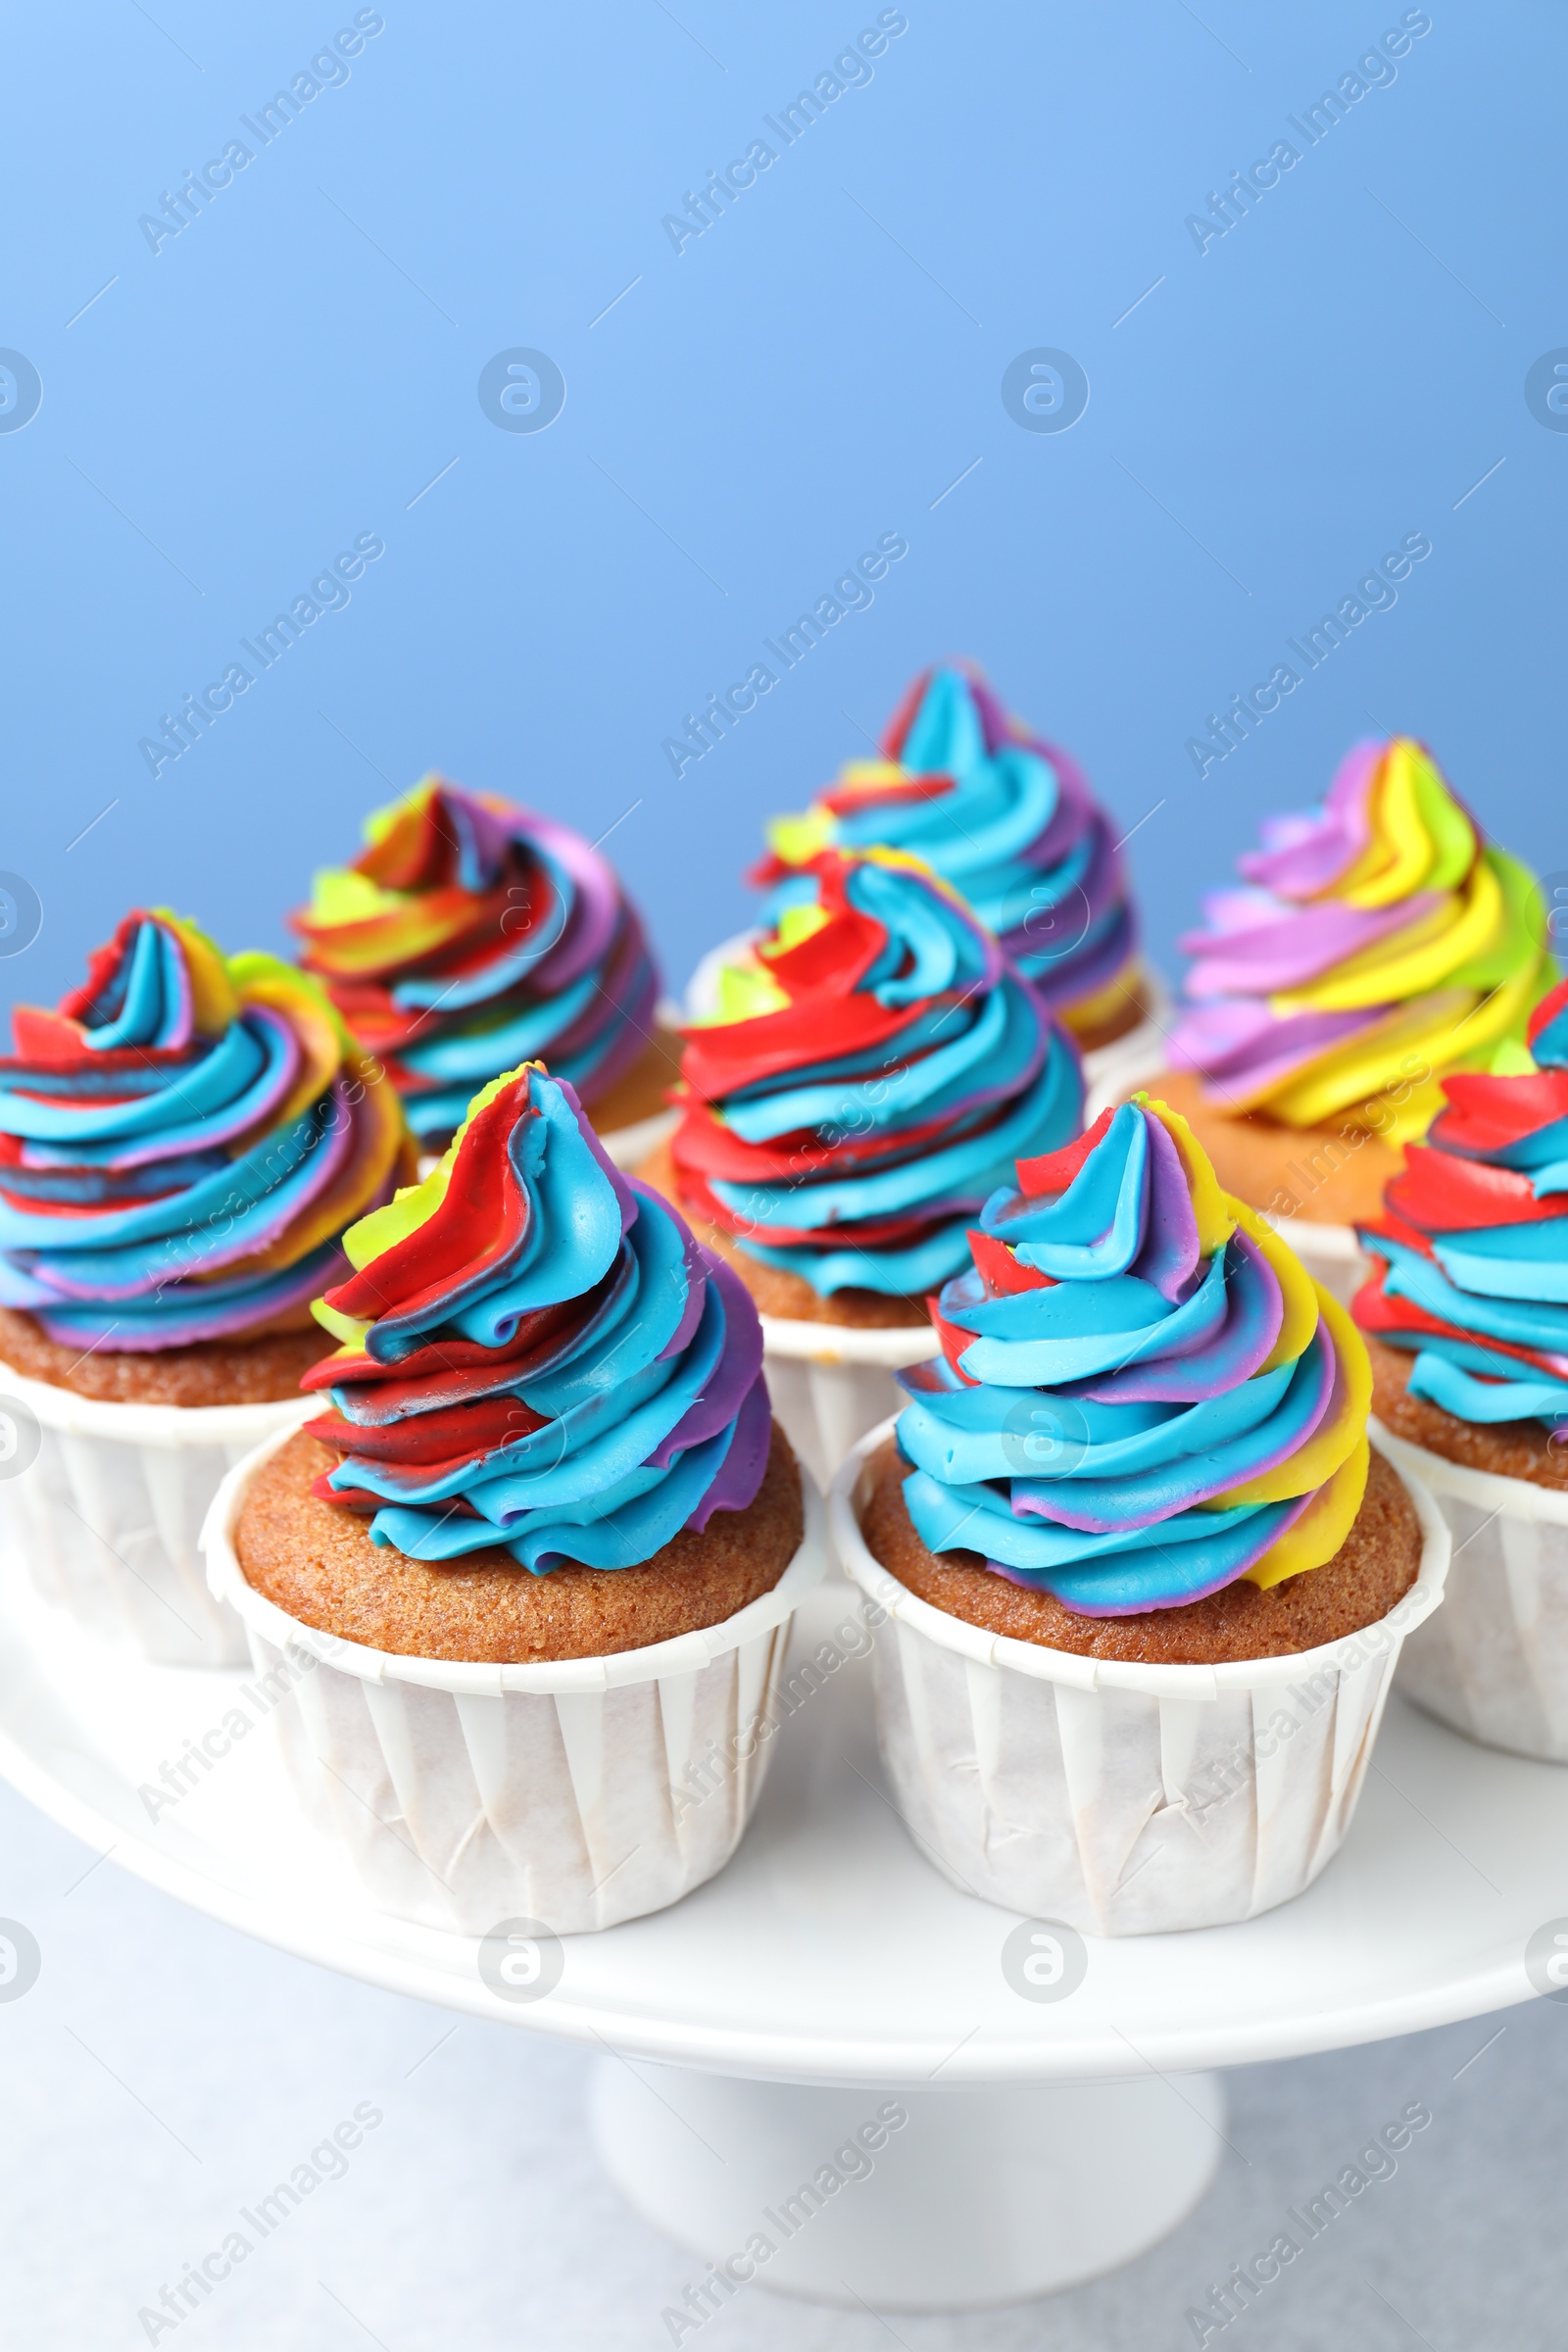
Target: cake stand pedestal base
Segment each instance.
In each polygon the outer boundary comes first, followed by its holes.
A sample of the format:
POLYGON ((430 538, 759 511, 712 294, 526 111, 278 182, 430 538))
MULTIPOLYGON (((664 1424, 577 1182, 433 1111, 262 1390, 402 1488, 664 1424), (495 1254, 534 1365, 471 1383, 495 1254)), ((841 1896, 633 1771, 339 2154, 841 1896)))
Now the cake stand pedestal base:
POLYGON ((700 2256, 686 2306, 694 2321, 729 2303, 750 2280, 812 2300, 893 2311, 961 2310, 1029 2301, 1121 2267, 1175 2230, 1207 2190, 1223 2149, 1224 2091, 1218 2076, 1142 2077, 1108 2083, 834 2089, 747 2081, 606 2057, 594 2075, 590 2111, 599 2155, 615 2185, 647 2220, 700 2256))

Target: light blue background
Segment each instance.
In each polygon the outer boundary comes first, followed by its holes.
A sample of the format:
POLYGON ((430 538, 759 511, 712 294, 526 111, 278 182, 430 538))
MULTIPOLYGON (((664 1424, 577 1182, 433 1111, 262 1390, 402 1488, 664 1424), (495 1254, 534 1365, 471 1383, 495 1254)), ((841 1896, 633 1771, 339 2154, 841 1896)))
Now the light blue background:
POLYGON ((171 901, 231 946, 278 946, 313 866, 352 854, 362 813, 433 764, 601 832, 649 912, 671 980, 749 909, 741 879, 768 811, 799 806, 879 728, 909 674, 943 651, 973 653, 1017 710, 1075 751, 1126 830, 1152 943, 1162 959, 1268 809, 1315 798, 1349 740, 1375 725, 1420 731, 1495 834, 1549 873, 1568 865, 1561 787, 1562 486, 1568 444, 1526 410, 1526 368, 1568 336, 1562 275, 1561 11, 1432 6, 1432 30, 1240 224, 1200 257, 1183 220, 1401 17, 1382 0, 1281 11, 1232 0, 1130 0, 1095 10, 908 6, 908 30, 713 227, 676 256, 660 220, 877 17, 852 0, 762 11, 705 0, 553 9, 385 7, 385 31, 177 237, 153 254, 136 222, 354 17, 326 0, 258 9, 106 3, 11 17, 2 157, 10 253, 0 331, 42 374, 40 413, 0 442, 8 570, 2 866, 30 879, 46 909, 36 944, 0 969, 0 996, 52 1001, 131 903, 171 901), (660 743, 887 530, 910 544, 877 591, 677 784, 660 743), (1198 781, 1184 742, 1411 530, 1434 554, 1238 753, 1198 781), (155 783, 136 744, 363 531, 383 536, 386 556, 155 783), (1001 405, 1006 363, 1037 344, 1072 352, 1093 386, 1087 414, 1065 434, 1024 433, 1001 405), (513 345, 542 347, 565 373, 565 410, 546 432, 498 431, 475 398, 485 361, 513 345))

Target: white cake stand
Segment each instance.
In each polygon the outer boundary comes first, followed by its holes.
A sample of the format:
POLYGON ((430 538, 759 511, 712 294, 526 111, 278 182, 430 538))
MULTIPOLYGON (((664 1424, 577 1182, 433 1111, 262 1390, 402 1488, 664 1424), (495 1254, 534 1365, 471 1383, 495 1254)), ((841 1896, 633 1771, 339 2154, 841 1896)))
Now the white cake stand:
POLYGON ((631 2202, 695 2253, 690 2315, 722 2308, 750 2278, 804 2295, 885 2310, 975 2307, 1040 2295, 1122 2264, 1173 2229, 1200 2199, 1227 2143, 1219 2068, 1333 2048, 1456 2021, 1531 1997, 1524 1948, 1534 1932, 1568 1915, 1568 1771, 1473 1746, 1395 1699, 1348 1842, 1305 1896, 1250 1924, 1181 1936, 1089 1942, 1085 1977, 1065 1999, 1023 1998, 1003 1968, 1014 1917, 956 1891, 925 1861, 889 1806, 874 1752, 868 1673, 853 1592, 834 1582, 812 1593, 796 1631, 795 1655, 838 1658, 784 1727, 756 1821, 731 1867, 671 1911, 557 1946, 560 1979, 540 1997, 503 1997, 481 1977, 479 1943, 377 1915, 298 1813, 263 1725, 153 1821, 137 1792, 222 1720, 245 1677, 140 1666, 98 1648, 9 1585, 0 1593, 0 1772, 64 1827, 155 1886, 274 1945, 382 1986, 487 2020, 564 2035, 604 2052, 592 2103, 603 2160, 631 2202))

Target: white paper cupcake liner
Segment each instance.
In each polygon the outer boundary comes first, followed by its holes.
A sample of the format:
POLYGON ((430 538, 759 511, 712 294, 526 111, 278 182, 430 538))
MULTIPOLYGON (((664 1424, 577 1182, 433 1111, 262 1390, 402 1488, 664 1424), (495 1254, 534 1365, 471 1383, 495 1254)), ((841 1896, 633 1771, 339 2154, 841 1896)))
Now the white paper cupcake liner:
POLYGON ((1530 1757, 1568 1763, 1568 1494, 1555 1494, 1527 1481, 1468 1469, 1374 1425, 1378 1443, 1409 1483, 1419 1479, 1431 1492, 1452 1537, 1452 1562, 1445 1609, 1412 1639, 1399 1662, 1397 1690, 1426 1711, 1478 1742, 1530 1757))
POLYGON ((1142 982, 1149 1008, 1134 1029, 1107 1045, 1082 1054, 1086 1095, 1084 1123, 1091 1124, 1103 1108, 1114 1104, 1160 1074, 1167 1066, 1171 1033, 1177 1013, 1164 977, 1147 961, 1142 966, 1142 982))
MULTIPOLYGON (((37 1427, 36 1457, 12 1477, 0 1461, 0 1550, 11 1573, 24 1574, 39 1596, 103 1642, 152 1663, 216 1668, 245 1665, 249 1655, 242 1625, 210 1593, 198 1546, 203 1518, 224 1475, 265 1438, 293 1426, 314 1408, 304 1397, 246 1405, 188 1407, 97 1400, 23 1376, 0 1363, 0 1416, 12 1399, 37 1427)), ((30 1452, 30 1431, 23 1425, 12 1460, 30 1452)))
POLYGON ((908 1402, 894 1377, 895 1371, 939 1353, 938 1336, 930 1326, 866 1329, 762 1315, 764 1365, 774 1412, 799 1456, 824 1493, 844 1458, 860 1438, 908 1402))
POLYGON ((1352 1817, 1402 1640, 1439 1605, 1450 1548, 1446 1525, 1419 1479, 1405 1478, 1424 1535, 1419 1581, 1385 1619, 1343 1641, 1290 1656, 1211 1665, 1161 1666, 1098 1660, 994 1635, 921 1601, 874 1559, 860 1533, 871 1460, 892 1424, 865 1437, 841 1467, 829 1498, 830 1532, 841 1561, 872 1602, 879 1738, 896 1803, 920 1848, 958 1887, 1032 1918, 1057 1919, 1094 1936, 1169 1932, 1247 1920, 1302 1892, 1340 1846, 1352 1817))
POLYGON ((562 1935, 599 1929, 668 1906, 715 1874, 734 1852, 758 1798, 771 1748, 762 1723, 776 1692, 794 1609, 827 1564, 821 1497, 803 1473, 806 1537, 778 1585, 724 1622, 660 1643, 602 1657, 527 1665, 467 1664, 385 1653, 306 1627, 248 1587, 232 1543, 251 1479, 288 1436, 281 1432, 227 1474, 213 1503, 202 1538, 214 1596, 243 1618, 256 1669, 288 1694, 273 1712, 288 1772, 311 1821, 345 1850, 375 1904, 400 1918, 480 1935, 508 1918, 531 1919, 562 1935))
POLYGON ((721 973, 726 966, 744 957, 755 941, 763 936, 760 926, 752 925, 718 943, 704 954, 688 979, 683 995, 682 1019, 687 1023, 708 1019, 717 1008, 721 973))

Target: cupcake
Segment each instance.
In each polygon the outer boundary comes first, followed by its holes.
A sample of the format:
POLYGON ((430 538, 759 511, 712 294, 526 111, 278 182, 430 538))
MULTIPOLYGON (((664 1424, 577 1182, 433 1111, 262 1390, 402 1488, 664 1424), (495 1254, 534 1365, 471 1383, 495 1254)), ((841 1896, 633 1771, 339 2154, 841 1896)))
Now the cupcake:
POLYGON ((1144 1047, 1157 1068, 1162 1039, 1147 1018, 1156 1007, 1156 988, 1140 956, 1137 924, 1111 825, 1073 760, 1009 716, 976 665, 946 662, 916 678, 885 732, 880 760, 851 762, 805 814, 777 819, 767 830, 771 853, 752 878, 770 890, 769 915, 810 893, 809 865, 821 850, 886 846, 919 857, 964 897, 1088 1055, 1102 1052, 1145 1027, 1144 1047))
POLYGON ((1250 1917, 1302 1890, 1337 1848, 1350 1821, 1401 1635, 1437 1601, 1447 1549, 1437 1512, 1367 1443, 1370 1369, 1354 1325, 1255 1211, 1225 1193, 1188 1124, 1161 1102, 1139 1095, 1063 1151, 1018 1163, 1015 1182, 992 1195, 973 1233, 973 1263, 940 1293, 941 1358, 903 1375, 909 1400, 889 1442, 875 1432, 839 1474, 832 1525, 845 1563, 889 1615, 877 1646, 879 1727, 899 1800, 919 1839, 958 1884, 1005 1906, 1102 1935, 1187 1928, 1250 1917))
POLYGON ((13 1015, 14 1054, 0 1060, 0 1380, 38 1436, 37 1459, 0 1486, 0 1530, 43 1595, 66 1606, 92 1631, 163 1662, 219 1664, 244 1657, 238 1626, 212 1608, 195 1544, 202 1516, 227 1467, 273 1427, 298 1417, 298 1379, 326 1348, 309 1302, 344 1270, 341 1233, 414 1171, 412 1149, 396 1095, 360 1054, 315 981, 265 954, 225 956, 193 923, 159 909, 132 911, 54 1011, 21 1005, 13 1015))
POLYGON ((1363 1274, 1350 1228, 1376 1212, 1407 1140, 1423 1135, 1442 1102, 1441 1081, 1450 1070, 1486 1069, 1499 1041, 1522 1041, 1531 1007, 1553 982, 1539 890, 1528 869, 1487 840, 1422 745, 1403 737, 1360 742, 1344 760, 1320 808, 1264 821, 1262 850, 1240 858, 1244 885, 1204 900, 1205 927, 1180 943, 1195 959, 1185 987, 1193 1005, 1176 1031, 1162 1091, 1191 1120, 1226 1186, 1274 1216, 1291 1219, 1291 1240, 1347 1299, 1363 1274))
POLYGON ((659 976, 640 919, 607 861, 578 833, 495 796, 472 794, 431 775, 399 801, 366 820, 367 849, 351 866, 317 873, 311 906, 289 918, 303 943, 302 963, 320 978, 363 1050, 385 1063, 422 1150, 444 1151, 477 1088, 529 1057, 547 1055, 553 1072, 572 1085, 618 1160, 638 1159, 668 1125, 665 1099, 677 1072, 678 1045, 658 1026, 659 976))
POLYGON ((1535 1008, 1527 1048, 1506 1041, 1495 1050, 1492 1072, 1451 1075, 1426 1144, 1409 1147, 1403 1172, 1389 1186, 1384 1213, 1360 1228, 1375 1272, 1353 1304, 1372 1360, 1374 1407, 1396 1459, 1410 1464, 1432 1489, 1455 1538, 1448 1608, 1414 1640, 1400 1668, 1400 1687, 1431 1712, 1479 1740, 1526 1754, 1568 1761, 1568 982, 1535 1008))
POLYGON ((794 1601, 821 1570, 821 1544, 807 1538, 802 1475, 769 1411, 758 1316, 744 1286, 654 1191, 614 1169, 567 1084, 531 1063, 483 1088, 433 1174, 351 1229, 345 1244, 354 1271, 316 1306, 341 1347, 305 1377, 326 1409, 250 1457, 220 1494, 207 1535, 213 1588, 246 1618, 258 1667, 294 1677, 281 1724, 286 1757, 307 1806, 349 1851, 376 1900, 395 1913, 472 1931, 516 1915, 564 1932, 612 1924, 672 1902, 723 1865, 745 1826, 766 1757, 759 1726, 774 1688, 794 1601))
POLYGON ((719 974, 717 1010, 685 1030, 680 1127, 647 1171, 740 1274, 766 1318, 770 1369, 801 1368, 774 1379, 775 1407, 814 1467, 829 1475, 848 1445, 897 1400, 888 1370, 932 1351, 926 1297, 967 1260, 966 1226, 1018 1155, 1055 1149, 1081 1129, 1082 1077, 1075 1048, 963 900, 926 866, 900 852, 827 850, 814 857, 777 921, 719 974))

